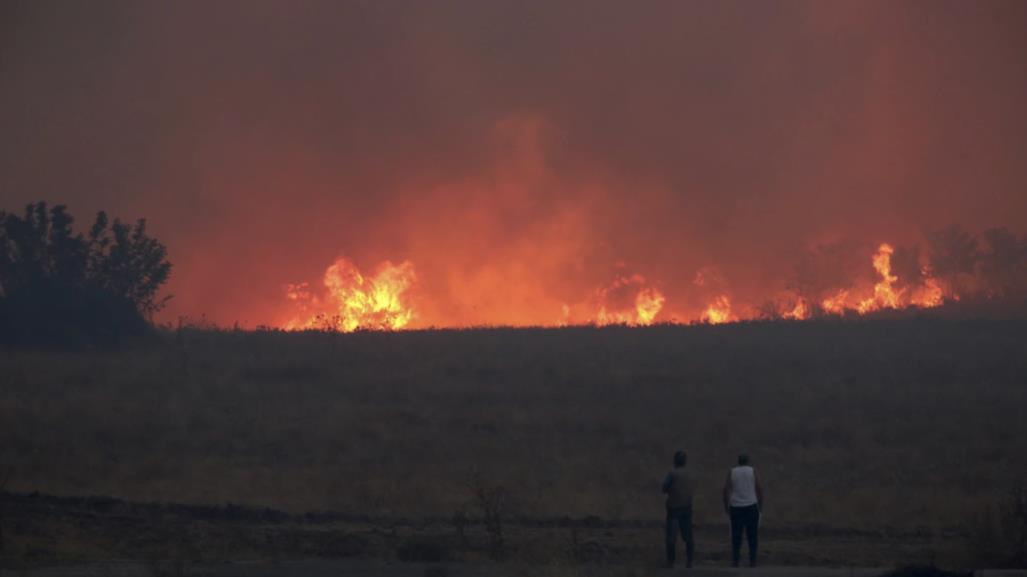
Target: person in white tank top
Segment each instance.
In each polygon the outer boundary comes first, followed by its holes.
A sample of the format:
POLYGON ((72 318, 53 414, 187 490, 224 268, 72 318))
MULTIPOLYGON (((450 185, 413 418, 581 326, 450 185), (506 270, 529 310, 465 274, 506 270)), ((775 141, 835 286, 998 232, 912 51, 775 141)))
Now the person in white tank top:
POLYGON ((743 454, 738 456, 738 466, 732 468, 727 477, 723 492, 724 508, 730 519, 731 524, 732 566, 738 566, 743 530, 748 544, 750 566, 756 566, 759 519, 764 500, 762 490, 756 470, 750 465, 748 455, 743 454))

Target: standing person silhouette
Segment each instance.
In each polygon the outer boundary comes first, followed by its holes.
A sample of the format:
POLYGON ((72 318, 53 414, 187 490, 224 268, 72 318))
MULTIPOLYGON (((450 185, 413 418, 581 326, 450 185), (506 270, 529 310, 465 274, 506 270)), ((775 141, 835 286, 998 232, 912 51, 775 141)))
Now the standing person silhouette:
POLYGON ((662 485, 662 491, 667 495, 666 504, 666 530, 665 534, 667 562, 668 567, 673 567, 675 560, 676 540, 679 530, 686 545, 686 567, 691 567, 694 554, 694 544, 692 526, 692 507, 694 488, 694 481, 690 472, 686 469, 687 455, 684 451, 679 450, 673 456, 673 469, 667 473, 662 485))
POLYGON ((723 491, 724 508, 730 519, 732 554, 732 566, 737 567, 739 562, 743 530, 748 544, 750 566, 756 566, 759 522, 764 500, 762 488, 755 470, 749 463, 749 456, 741 453, 738 457, 738 465, 732 468, 728 474, 723 491))

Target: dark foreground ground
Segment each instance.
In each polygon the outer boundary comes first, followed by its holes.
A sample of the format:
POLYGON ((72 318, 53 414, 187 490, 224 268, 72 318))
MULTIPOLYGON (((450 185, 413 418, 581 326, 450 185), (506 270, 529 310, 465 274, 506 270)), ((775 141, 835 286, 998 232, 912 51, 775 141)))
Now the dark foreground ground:
MULTIPOLYGON (((5 524, 9 534, 15 533, 24 551, 19 563, 9 563, 8 567, 33 567, 56 561, 71 562, 110 559, 138 559, 172 565, 197 566, 209 561, 267 560, 277 562, 310 558, 390 560, 401 563, 494 562, 493 536, 481 519, 470 519, 458 526, 451 519, 384 517, 380 518, 327 512, 292 515, 268 509, 132 503, 106 498, 63 498, 41 495, 6 495, 5 524)), ((605 565, 610 566, 658 565, 662 558, 662 524, 652 519, 509 518, 502 528, 503 549, 500 561, 561 566, 605 565)), ((887 566, 893 558, 929 562, 935 548, 962 546, 964 535, 855 531, 819 527, 785 528, 765 526, 762 533, 761 560, 777 565, 831 565, 857 552, 862 565, 887 566)), ((728 565, 727 525, 697 527, 697 559, 700 565, 728 565)))
POLYGON ((1015 512, 1027 469, 1027 322, 908 320, 865 322, 779 323, 720 326, 538 330, 484 330, 340 335, 181 331, 127 350, 71 352, 0 351, 0 458, 11 479, 0 509, 4 565, 21 567, 127 559, 197 568, 226 561, 255 560, 280 563, 311 558, 472 566, 502 557, 502 567, 656 567, 662 558, 660 481, 675 448, 687 449, 698 483, 696 518, 701 564, 725 564, 727 530, 718 504, 721 479, 739 451, 751 453, 767 488, 762 551, 767 565, 876 567, 935 562, 949 567, 992 567, 1019 563, 1016 532, 1027 520, 1015 512))
MULTIPOLYGON (((739 568, 711 567, 679 568, 672 570, 648 568, 611 568, 596 566, 561 567, 540 568, 531 566, 468 564, 393 563, 376 561, 326 560, 303 560, 279 562, 243 562, 192 566, 181 573, 196 577, 337 577, 341 575, 359 577, 557 577, 571 576, 592 577, 631 577, 660 576, 701 577, 878 577, 889 575, 891 570, 878 568, 778 567, 739 568)), ((151 577, 155 575, 174 574, 175 569, 168 565, 124 562, 85 566, 39 569, 27 573, 33 577, 151 577)), ((1007 570, 979 570, 971 573, 946 575, 935 573, 940 577, 1026 577, 1027 571, 1007 570)), ((928 577, 931 573, 921 574, 911 573, 909 577, 928 577)))

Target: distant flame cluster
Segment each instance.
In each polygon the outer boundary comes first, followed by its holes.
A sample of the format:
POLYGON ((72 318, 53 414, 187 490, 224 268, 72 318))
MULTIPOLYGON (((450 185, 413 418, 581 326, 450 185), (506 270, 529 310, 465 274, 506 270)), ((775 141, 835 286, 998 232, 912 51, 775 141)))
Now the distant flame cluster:
MULTIPOLYGON (((397 330, 418 326, 418 312, 413 304, 412 293, 417 289, 418 279, 413 263, 407 261, 397 264, 387 261, 380 264, 371 275, 365 277, 349 259, 340 258, 327 268, 322 279, 323 291, 314 292, 307 283, 286 286, 286 297, 292 304, 291 318, 282 325, 286 330, 323 330, 345 332, 360 330, 397 330)), ((657 322, 676 322, 718 324, 768 317, 767 312, 745 307, 734 309, 729 294, 715 294, 702 309, 683 318, 666 314, 667 296, 640 274, 619 275, 611 282, 595 290, 592 296, 578 303, 562 305, 562 316, 552 319, 551 326, 564 326, 574 324, 647 326, 657 322)), ((792 320, 806 320, 817 316, 853 314, 864 315, 888 309, 929 308, 941 306, 946 300, 941 283, 933 277, 929 266, 922 266, 919 279, 901 279, 893 272, 892 257, 895 248, 883 242, 872 257, 871 263, 878 279, 871 285, 838 289, 816 301, 794 294, 785 295, 771 304, 771 317, 792 320)), ((696 285, 708 285, 701 271, 697 276, 696 285)))
POLYGON ((931 308, 939 306, 944 302, 943 292, 937 279, 933 278, 927 266, 922 267, 920 283, 916 288, 898 287, 899 278, 892 273, 891 259, 895 249, 889 244, 885 243, 880 245, 872 260, 873 266, 880 278, 868 295, 849 289, 841 289, 832 295, 822 300, 821 307, 828 314, 842 314, 849 310, 864 314, 889 309, 900 309, 912 307, 923 308, 931 308))
POLYGON ((634 325, 648 325, 652 324, 666 302, 666 297, 657 289, 647 285, 644 276, 636 274, 628 277, 619 277, 612 284, 597 291, 598 310, 595 315, 594 324, 601 325, 621 324, 634 325), (618 309, 609 304, 611 293, 626 290, 635 294, 631 300, 633 306, 618 309))

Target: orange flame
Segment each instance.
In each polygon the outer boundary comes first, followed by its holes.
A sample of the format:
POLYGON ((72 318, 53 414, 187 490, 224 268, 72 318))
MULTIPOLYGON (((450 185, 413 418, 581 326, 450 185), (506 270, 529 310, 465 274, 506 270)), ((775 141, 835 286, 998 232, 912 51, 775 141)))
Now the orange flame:
POLYGON ((657 289, 646 285, 646 279, 640 275, 636 274, 629 277, 618 277, 612 284, 597 291, 597 298, 600 304, 595 319, 596 325, 624 324, 631 325, 650 325, 662 309, 667 298, 657 289), (611 302, 617 294, 632 290, 635 287, 639 287, 635 295, 631 306, 618 308, 611 302))
POLYGON ((790 310, 783 313, 782 318, 796 320, 805 320, 811 317, 810 309, 805 299, 799 298, 796 302, 795 306, 790 310))
MULTIPOLYGON (((931 308, 941 306, 944 302, 944 292, 937 279, 931 276, 930 268, 925 266, 921 271, 924 278, 923 285, 914 292, 910 302, 915 306, 922 308, 931 308)), ((958 301, 958 296, 953 299, 958 301)))
POLYGON ((323 300, 309 292, 306 284, 288 285, 286 295, 288 299, 302 304, 304 317, 291 320, 284 326, 288 330, 320 329, 350 332, 361 329, 395 330, 405 328, 414 317, 414 311, 407 301, 407 292, 417 280, 413 264, 407 261, 396 266, 388 261, 383 262, 372 277, 364 277, 353 263, 347 259, 341 257, 326 269, 323 279, 326 294, 323 300))
POLYGON ((844 289, 842 289, 830 297, 826 298, 821 302, 821 306, 824 311, 831 314, 843 314, 846 309, 845 303, 848 297, 849 291, 844 289))
POLYGON ((841 314, 850 309, 862 315, 877 311, 909 307, 930 308, 939 306, 945 302, 944 292, 938 280, 931 276, 929 267, 922 267, 918 285, 911 289, 906 278, 906 286, 899 287, 900 279, 892 273, 891 260, 894 250, 890 244, 882 242, 872 259, 872 264, 881 279, 873 286, 873 293, 861 298, 853 297, 853 289, 842 289, 821 301, 821 307, 827 314, 841 314))
MULTIPOLYGON (((341 257, 325 270, 323 280, 324 292, 317 294, 305 283, 286 286, 286 298, 297 313, 283 325, 287 330, 317 329, 349 332, 361 329, 396 330, 409 327, 417 315, 408 294, 417 281, 413 263, 406 261, 397 265, 387 261, 379 265, 372 276, 365 277, 350 260, 341 257)), ((736 322, 767 310, 782 319, 807 320, 818 314, 841 315, 850 311, 863 315, 882 310, 912 307, 927 308, 940 306, 947 300, 958 300, 956 295, 946 293, 942 284, 933 276, 929 266, 923 266, 915 279, 901 279, 893 272, 892 259, 895 251, 891 244, 881 243, 870 261, 878 277, 872 286, 866 283, 840 288, 813 301, 792 293, 770 301, 771 308, 755 309, 744 304, 735 310, 724 278, 717 277, 715 268, 709 267, 698 272, 694 284, 706 288, 715 283, 722 289, 693 320, 699 322, 713 324, 736 322)), ((652 325, 666 308, 668 297, 639 274, 618 276, 613 282, 594 291, 592 297, 571 304, 559 303, 559 318, 554 317, 550 325, 592 324, 601 325, 619 324, 637 326, 652 325)))
POLYGON ((710 324, 720 324, 730 322, 735 322, 739 319, 731 314, 731 303, 728 295, 719 295, 711 302, 703 312, 701 316, 701 321, 710 324))
POLYGON ((859 302, 856 307, 857 311, 862 314, 873 311, 885 309, 894 309, 899 308, 900 294, 895 292, 893 286, 899 278, 891 274, 891 256, 894 252, 893 246, 883 242, 879 247, 878 251, 874 256, 872 261, 875 269, 881 277, 880 281, 874 285, 874 295, 859 302))
POLYGON ((650 325, 663 306, 666 300, 665 296, 652 287, 641 290, 636 297, 636 308, 638 324, 646 325, 650 325))

